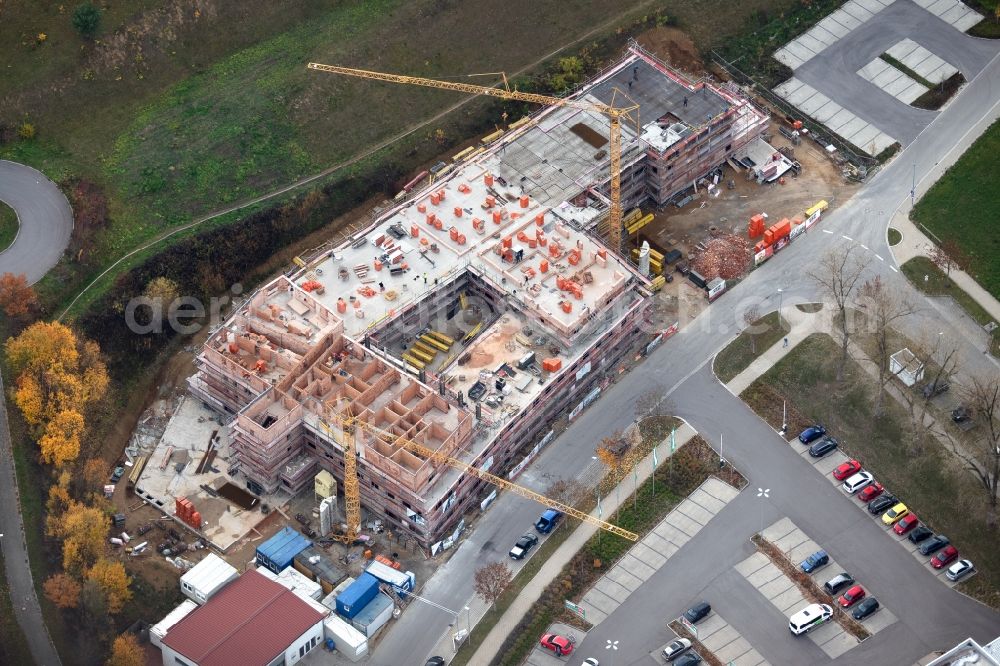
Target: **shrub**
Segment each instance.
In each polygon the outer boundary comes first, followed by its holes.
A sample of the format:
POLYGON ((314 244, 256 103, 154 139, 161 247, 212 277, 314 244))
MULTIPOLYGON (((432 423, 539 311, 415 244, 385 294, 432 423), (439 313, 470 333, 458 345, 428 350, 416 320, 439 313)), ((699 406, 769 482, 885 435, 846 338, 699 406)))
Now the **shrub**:
POLYGON ((77 6, 72 15, 72 25, 81 36, 85 38, 92 38, 97 32, 99 28, 101 19, 101 10, 90 2, 85 2, 77 6))

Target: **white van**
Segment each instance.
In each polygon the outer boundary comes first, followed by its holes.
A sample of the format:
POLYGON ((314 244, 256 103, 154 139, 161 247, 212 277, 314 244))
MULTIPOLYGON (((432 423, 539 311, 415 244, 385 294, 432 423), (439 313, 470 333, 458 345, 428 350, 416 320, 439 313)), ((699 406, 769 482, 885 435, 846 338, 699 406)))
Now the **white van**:
POLYGON ((796 613, 789 618, 789 628, 792 634, 797 636, 806 633, 830 619, 833 613, 831 606, 824 604, 811 604, 804 609, 796 613))

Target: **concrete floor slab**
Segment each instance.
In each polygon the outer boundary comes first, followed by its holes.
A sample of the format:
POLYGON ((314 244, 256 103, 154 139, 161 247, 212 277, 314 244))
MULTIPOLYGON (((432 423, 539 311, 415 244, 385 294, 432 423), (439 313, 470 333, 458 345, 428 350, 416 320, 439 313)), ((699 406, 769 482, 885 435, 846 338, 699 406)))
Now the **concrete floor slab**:
POLYGON ((938 16, 939 16, 948 10, 952 5, 952 0, 937 0, 925 6, 925 9, 938 16))
POLYGON ((811 98, 816 94, 815 90, 809 86, 801 85, 787 95, 781 95, 793 105, 801 108, 802 104, 811 98))
POLYGON ((914 81, 910 77, 903 75, 894 80, 893 82, 883 87, 883 88, 887 93, 896 97, 914 81))
POLYGON ((859 644, 858 640, 845 632, 842 631, 830 640, 819 646, 831 659, 835 659, 845 653, 859 644))
POLYGON ((967 13, 968 10, 963 6, 959 4, 957 4, 948 9, 941 14, 940 13, 940 18, 948 23, 952 24, 967 13))
POLYGON ((867 10, 873 14, 877 13, 883 9, 884 9, 884 5, 877 0, 854 0, 855 3, 860 6, 867 10))
POLYGON ((873 615, 862 621, 863 626, 869 631, 874 634, 889 626, 897 621, 896 616, 892 614, 889 610, 882 608, 873 615))
POLYGON ((769 600, 777 597, 789 589, 795 587, 793 581, 785 575, 782 575, 777 578, 759 587, 758 591, 769 600))
POLYGON ((604 576, 628 590, 633 591, 639 588, 645 581, 635 576, 620 566, 616 566, 604 576))
POLYGON ((702 643, 718 657, 724 663, 728 663, 734 657, 744 653, 751 647, 733 627, 727 624, 723 629, 715 633, 706 641, 702 639, 702 643))
POLYGON ((809 604, 806 601, 798 587, 793 585, 793 586, 774 597, 770 600, 773 605, 786 615, 790 616, 799 609, 809 604))
POLYGON ((781 551, 787 555, 797 546, 809 540, 800 532, 787 535, 774 543, 781 551))
POLYGON ((793 562, 798 563, 819 550, 820 550, 819 545, 810 539, 807 540, 795 546, 789 551, 789 559, 793 562))
POLYGON ((674 509, 703 526, 709 522, 714 515, 714 513, 707 510, 698 504, 686 498, 674 509))
POLYGON ((631 553, 637 558, 654 569, 658 569, 666 563, 667 558, 660 554, 644 543, 640 542, 631 549, 631 553))
POLYGON ((909 85, 902 91, 895 96, 905 103, 910 104, 926 92, 927 92, 928 88, 922 84, 916 81, 911 81, 909 85))
POLYGON ((655 534, 664 540, 669 542, 677 548, 681 547, 690 540, 690 536, 669 524, 661 523, 655 530, 655 534))
POLYGON ((851 121, 842 127, 838 132, 842 137, 847 138, 853 135, 868 125, 864 120, 854 117, 851 121))
POLYGON ((833 16, 829 16, 817 24, 817 27, 820 27, 832 36, 834 40, 838 40, 847 34, 851 30, 842 24, 833 16))
POLYGON ((609 579, 605 576, 594 585, 593 589, 597 590, 614 600, 619 604, 623 603, 630 593, 630 590, 609 579))
POLYGON ((811 34, 811 32, 807 32, 799 37, 796 41, 798 44, 806 48, 814 54, 817 54, 821 52, 829 45, 811 34))
POLYGON ((828 480, 835 481, 831 475, 832 471, 841 464, 846 461, 846 457, 836 452, 816 460, 814 467, 824 475, 828 480))
POLYGON ((627 554, 620 560, 619 565, 624 567, 628 572, 645 581, 656 571, 653 568, 629 554, 627 554))
POLYGON ((757 650, 751 647, 749 651, 735 658, 731 662, 732 666, 770 666, 757 650))
POLYGON ((817 645, 822 645, 835 637, 839 633, 843 633, 843 630, 835 621, 831 620, 811 631, 806 635, 817 645))
POLYGON ((813 118, 819 122, 824 124, 840 112, 844 110, 840 105, 832 101, 831 101, 813 113, 813 118))
POLYGON ((747 578, 767 565, 771 564, 767 556, 760 552, 756 552, 749 557, 735 565, 734 568, 743 576, 747 578))
POLYGON ((777 579, 782 575, 780 570, 773 563, 768 562, 765 566, 750 574, 744 576, 749 583, 758 589, 770 582, 777 579))
POLYGON ((689 500, 697 504, 713 514, 717 513, 726 506, 725 502, 711 495, 700 488, 688 496, 689 500))
POLYGON ((672 512, 666 519, 667 523, 685 534, 689 537, 696 535, 701 528, 701 524, 684 515, 677 512, 672 512))
POLYGON ((674 544, 655 533, 651 532, 642 541, 658 553, 669 559, 679 548, 674 544))
POLYGON ((744 639, 740 637, 718 650, 714 651, 717 658, 723 663, 730 664, 738 657, 742 655, 751 649, 750 644, 744 639))
POLYGON ((834 33, 826 27, 826 25, 821 21, 814 26, 809 32, 810 35, 825 45, 825 46, 829 46, 839 40, 840 36, 834 33))
POLYGON ((621 603, 593 587, 583 598, 581 605, 587 608, 592 607, 608 616, 620 606, 621 603))
POLYGON ((864 7, 853 0, 852 0, 844 4, 839 11, 846 13, 856 19, 861 23, 863 23, 871 19, 874 14, 872 11, 864 7))
POLYGON ((774 58, 794 71, 805 62, 783 47, 777 50, 773 55, 774 58))
POLYGON ((815 52, 803 45, 798 43, 796 40, 785 45, 785 48, 788 52, 806 62, 815 56, 815 52))
POLYGON ((699 487, 713 497, 725 502, 729 502, 738 496, 741 491, 715 477, 710 477, 699 487))
POLYGON ((854 15, 843 10, 839 10, 831 14, 830 18, 845 28, 847 32, 851 31, 861 25, 862 21, 854 15))
MULTIPOLYGON (((786 535, 797 529, 794 523, 789 518, 785 517, 765 528, 762 533, 762 536, 770 541, 776 541, 786 535)), ((766 556, 762 555, 761 556, 767 561, 766 556)))
POLYGON ((878 129, 869 125, 853 135, 848 139, 857 146, 865 150, 871 142, 880 134, 878 129))
POLYGON ((892 46, 886 49, 886 53, 896 59, 905 64, 910 55, 920 48, 918 44, 911 39, 907 38, 898 42, 892 46))
POLYGON ((698 624, 698 639, 704 643, 707 639, 729 625, 718 613, 711 613, 698 624))
POLYGON ((966 32, 974 26, 981 22, 983 20, 982 16, 973 11, 971 11, 966 13, 963 17, 953 23, 954 27, 962 32, 966 32))
POLYGON ((842 128, 848 125, 852 121, 857 119, 850 111, 844 109, 843 109, 827 121, 827 126, 834 132, 839 134, 842 128))

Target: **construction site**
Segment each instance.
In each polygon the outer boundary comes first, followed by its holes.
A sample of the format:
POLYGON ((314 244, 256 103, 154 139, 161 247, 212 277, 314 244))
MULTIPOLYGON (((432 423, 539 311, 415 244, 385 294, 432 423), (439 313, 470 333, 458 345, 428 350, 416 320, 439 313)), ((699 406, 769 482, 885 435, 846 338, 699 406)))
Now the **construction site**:
MULTIPOLYGON (((320 527, 350 541, 377 524, 435 554, 459 538, 470 510, 489 505, 494 487, 525 493, 511 482, 532 456, 553 437, 552 424, 560 416, 572 418, 598 396, 616 364, 665 334, 648 324, 651 299, 670 278, 671 247, 630 251, 626 239, 662 215, 643 215, 642 208, 677 209, 707 193, 719 197, 723 165, 742 165, 758 184, 779 179, 793 163, 761 140, 771 119, 733 86, 689 80, 634 43, 624 57, 565 99, 323 66, 311 68, 378 80, 454 89, 547 104, 538 111, 461 152, 454 161, 416 178, 374 222, 339 245, 307 259, 247 297, 205 342, 187 387, 194 398, 173 416, 197 423, 198 433, 168 425, 134 486, 143 500, 180 520, 224 551, 251 532, 270 507, 283 507, 308 488, 314 516, 318 514, 317 474, 328 473, 336 479, 326 494, 340 515, 320 527), (192 506, 177 507, 182 494, 192 506)), ((592 455, 593 444, 582 442, 580 455, 592 455)))

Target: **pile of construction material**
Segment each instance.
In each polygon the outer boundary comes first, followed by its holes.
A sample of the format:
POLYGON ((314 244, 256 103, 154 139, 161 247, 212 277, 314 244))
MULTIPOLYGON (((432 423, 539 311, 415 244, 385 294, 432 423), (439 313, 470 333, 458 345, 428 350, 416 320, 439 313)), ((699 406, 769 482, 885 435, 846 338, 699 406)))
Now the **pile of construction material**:
POLYGON ((730 280, 741 276, 749 270, 752 257, 751 248, 746 240, 738 236, 730 234, 722 234, 705 243, 705 249, 692 259, 692 268, 707 280, 719 277, 725 280, 730 280))

